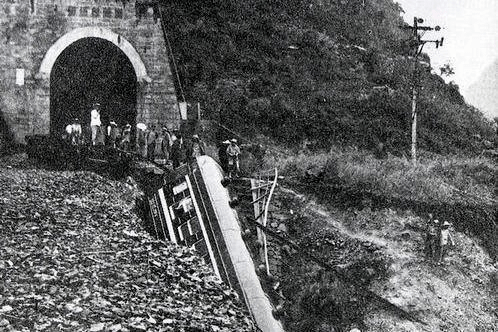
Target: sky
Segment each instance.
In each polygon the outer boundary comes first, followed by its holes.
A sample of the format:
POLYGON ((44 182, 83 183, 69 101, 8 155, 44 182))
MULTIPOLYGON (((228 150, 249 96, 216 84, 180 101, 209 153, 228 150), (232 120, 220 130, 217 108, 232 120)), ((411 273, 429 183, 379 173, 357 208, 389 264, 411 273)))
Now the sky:
POLYGON ((438 68, 447 63, 451 64, 456 72, 446 81, 454 81, 460 86, 460 90, 464 95, 468 87, 477 80, 484 70, 498 58, 498 0, 396 0, 405 11, 404 18, 412 26, 414 16, 424 18, 423 26, 441 26, 442 30, 438 32, 427 32, 422 38, 432 40, 444 37, 444 46, 436 49, 434 44, 427 44, 423 49, 431 58, 432 67, 439 73, 438 68))

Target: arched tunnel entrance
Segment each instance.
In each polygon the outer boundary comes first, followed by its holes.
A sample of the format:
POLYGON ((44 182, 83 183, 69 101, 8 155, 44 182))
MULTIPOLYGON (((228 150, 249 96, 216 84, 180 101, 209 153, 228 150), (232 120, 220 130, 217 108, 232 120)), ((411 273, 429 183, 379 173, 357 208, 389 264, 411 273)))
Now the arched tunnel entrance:
POLYGON ((134 128, 137 114, 137 77, 133 65, 123 51, 109 41, 101 38, 89 37, 78 40, 70 45, 60 54, 55 62, 50 75, 50 135, 62 135, 65 127, 77 117, 84 128, 85 136, 89 134, 90 112, 94 103, 100 103, 102 126, 107 126, 111 120, 116 122, 121 128, 128 123, 134 128))

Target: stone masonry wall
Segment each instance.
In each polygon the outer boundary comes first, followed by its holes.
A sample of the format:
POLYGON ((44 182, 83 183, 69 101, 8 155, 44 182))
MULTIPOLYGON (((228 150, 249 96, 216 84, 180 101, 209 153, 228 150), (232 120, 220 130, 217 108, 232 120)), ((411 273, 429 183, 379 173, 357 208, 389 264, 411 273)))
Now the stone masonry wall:
POLYGON ((17 142, 23 142, 25 135, 36 134, 48 134, 50 129, 50 78, 39 74, 41 64, 48 51, 61 37, 77 28, 88 27, 98 27, 110 30, 129 42, 137 52, 146 69, 148 78, 138 82, 137 101, 137 122, 177 125, 180 121, 175 92, 165 44, 159 20, 155 20, 152 8, 141 7, 138 16, 135 1, 117 0, 0 0, 0 140, 9 136, 17 142), (16 73, 24 70, 24 85, 16 85, 16 73))

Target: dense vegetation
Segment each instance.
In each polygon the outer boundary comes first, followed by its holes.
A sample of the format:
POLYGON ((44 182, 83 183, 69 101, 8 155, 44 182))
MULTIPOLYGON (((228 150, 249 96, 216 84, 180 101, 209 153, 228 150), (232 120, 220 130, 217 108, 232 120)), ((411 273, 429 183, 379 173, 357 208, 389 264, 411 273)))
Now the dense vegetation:
MULTIPOLYGON (((201 102, 207 118, 219 121, 232 128, 249 133, 259 132, 283 142, 294 143, 307 138, 325 147, 331 144, 354 145, 364 148, 372 148, 381 143, 392 152, 405 153, 410 141, 410 121, 411 83, 413 75, 408 32, 399 27, 405 24, 400 16, 402 9, 391 0, 287 0, 283 1, 239 0, 230 1, 213 0, 209 1, 173 1, 163 8, 168 34, 179 69, 179 74, 187 100, 201 102)), ((421 148, 438 153, 479 152, 482 148, 473 135, 493 141, 490 122, 484 119, 481 113, 465 104, 456 84, 446 84, 439 76, 423 70, 420 74, 423 87, 419 104, 420 118, 419 135, 421 148)))

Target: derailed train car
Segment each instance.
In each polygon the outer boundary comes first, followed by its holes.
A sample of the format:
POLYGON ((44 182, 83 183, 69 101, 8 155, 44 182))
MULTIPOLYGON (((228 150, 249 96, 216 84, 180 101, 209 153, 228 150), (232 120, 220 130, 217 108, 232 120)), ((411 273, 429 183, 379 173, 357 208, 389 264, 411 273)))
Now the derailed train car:
POLYGON ((146 194, 150 227, 159 239, 195 248, 211 267, 217 276, 240 294, 241 291, 236 278, 234 268, 228 256, 227 250, 215 212, 210 199, 198 163, 183 165, 170 173, 153 176, 149 175, 146 187, 146 194))
POLYGON ((242 238, 236 212, 229 205, 229 195, 227 189, 222 186, 223 172, 220 166, 210 157, 204 156, 197 158, 195 163, 179 167, 173 172, 162 174, 151 174, 147 176, 146 191, 148 211, 147 219, 153 231, 159 239, 195 248, 211 267, 216 275, 238 293, 245 303, 259 328, 263 331, 274 332, 283 331, 281 323, 272 316, 273 307, 262 288, 255 270, 253 261, 242 238))

